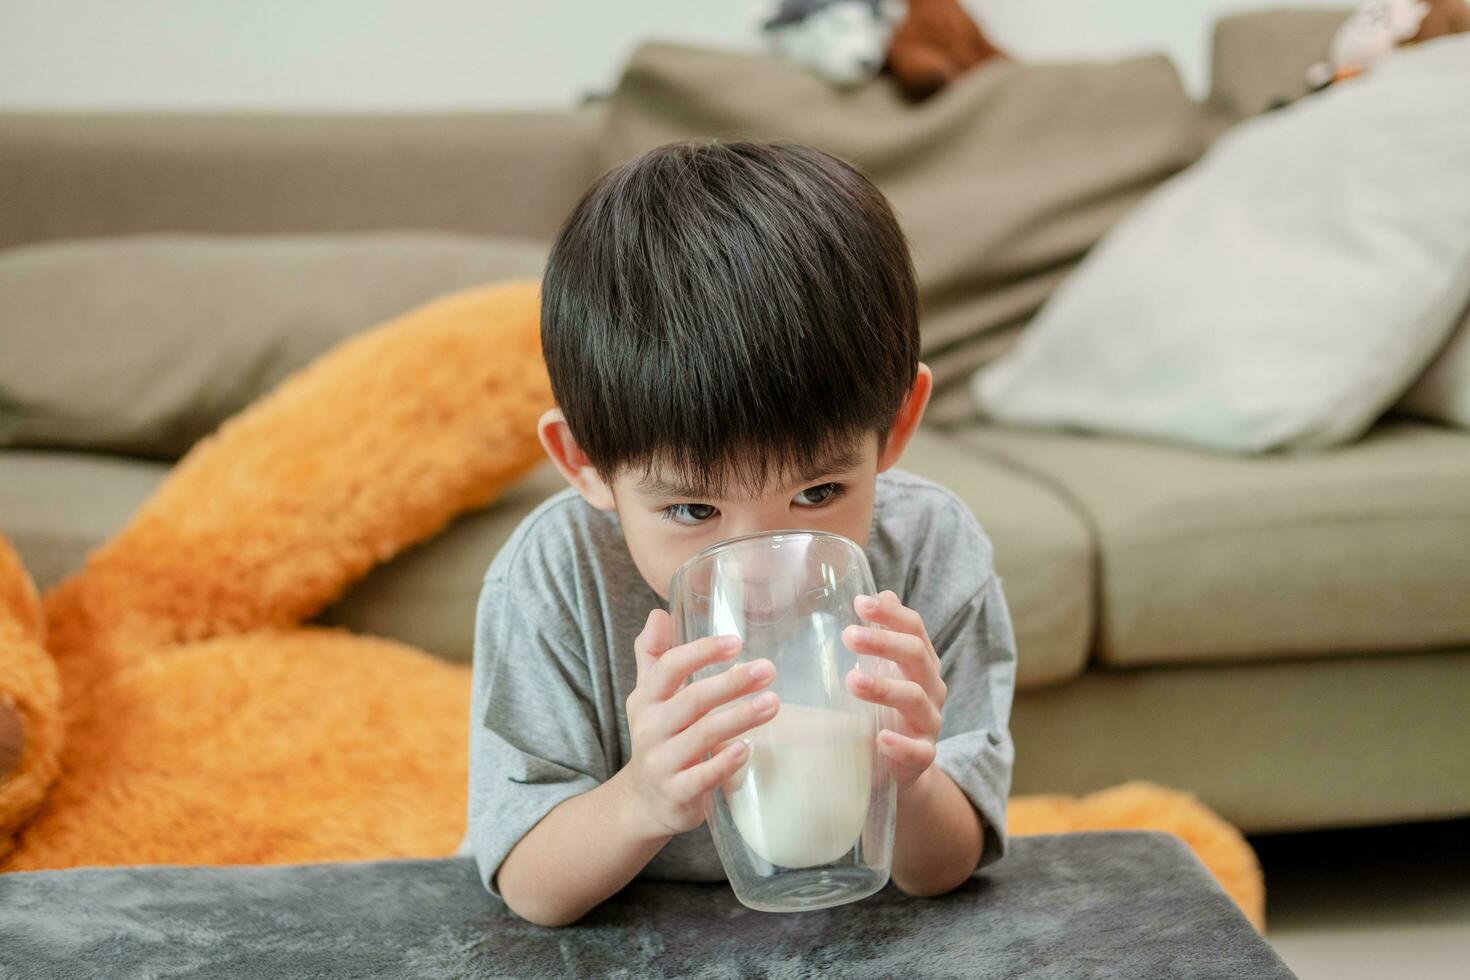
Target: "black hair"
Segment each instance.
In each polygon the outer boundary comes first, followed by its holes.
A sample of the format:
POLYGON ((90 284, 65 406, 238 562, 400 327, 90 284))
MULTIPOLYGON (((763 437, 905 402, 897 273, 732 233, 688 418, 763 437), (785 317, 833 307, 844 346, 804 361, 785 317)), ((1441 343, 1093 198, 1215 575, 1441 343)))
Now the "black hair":
POLYGON ((714 491, 732 482, 755 492, 771 477, 800 470, 824 454, 840 452, 864 432, 886 434, 916 378, 919 348, 917 286, 907 242, 885 197, 859 170, 831 154, 797 143, 702 139, 661 145, 605 173, 575 206, 552 247, 542 285, 541 338, 554 395, 579 446, 604 478, 634 467, 668 466, 685 485, 714 491))

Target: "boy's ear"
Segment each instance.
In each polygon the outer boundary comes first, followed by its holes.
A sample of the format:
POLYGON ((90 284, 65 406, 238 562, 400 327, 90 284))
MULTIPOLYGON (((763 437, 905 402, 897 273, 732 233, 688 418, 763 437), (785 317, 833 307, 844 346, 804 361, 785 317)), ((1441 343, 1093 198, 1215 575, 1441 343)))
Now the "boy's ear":
POLYGON ((931 370, 921 362, 918 367, 914 384, 901 407, 889 432, 883 451, 878 460, 877 472, 883 472, 896 464, 921 421, 931 395, 933 383, 931 370))
POLYGON ((576 442, 564 417, 559 409, 550 409, 539 419, 538 435, 548 455, 565 478, 592 506, 605 511, 614 510, 616 505, 611 487, 603 480, 576 442))

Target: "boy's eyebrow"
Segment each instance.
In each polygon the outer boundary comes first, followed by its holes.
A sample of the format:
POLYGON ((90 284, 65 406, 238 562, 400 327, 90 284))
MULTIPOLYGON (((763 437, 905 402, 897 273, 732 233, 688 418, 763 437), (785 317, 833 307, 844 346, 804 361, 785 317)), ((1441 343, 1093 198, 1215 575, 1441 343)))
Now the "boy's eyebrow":
MULTIPOLYGON (((704 498, 712 496, 712 486, 708 484, 688 484, 665 478, 657 474, 646 472, 638 482, 638 490, 646 495, 667 498, 704 498)), ((821 476, 848 470, 858 465, 863 460, 863 453, 859 448, 851 446, 816 459, 812 464, 805 467, 797 474, 796 484, 806 484, 821 476)))
POLYGON ((844 471, 856 466, 863 460, 863 452, 856 446, 849 446, 843 449, 834 451, 823 457, 818 457, 808 466, 798 473, 798 483, 808 483, 821 476, 844 471))
POLYGON ((691 498, 708 496, 708 487, 688 485, 668 480, 651 473, 645 473, 637 485, 638 491, 651 496, 669 498, 691 498))

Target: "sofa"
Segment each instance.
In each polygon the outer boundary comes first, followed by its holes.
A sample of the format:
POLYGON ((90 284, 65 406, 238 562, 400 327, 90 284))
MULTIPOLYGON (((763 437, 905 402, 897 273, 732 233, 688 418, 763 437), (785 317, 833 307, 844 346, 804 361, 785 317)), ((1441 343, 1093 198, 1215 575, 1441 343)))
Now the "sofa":
MULTIPOLYGON (((1330 452, 1241 458, 1110 436, 1003 428, 978 421, 962 399, 964 373, 996 353, 1110 222, 1233 123, 1302 93, 1302 68, 1324 50, 1340 12, 1241 14, 1217 25, 1211 97, 1166 105, 1183 128, 1160 144, 1166 162, 1116 182, 1110 206, 1069 212, 1066 243, 1017 274, 965 279, 965 302, 955 302, 922 220, 908 227, 942 344, 926 324, 926 355, 944 366, 937 410, 899 465, 944 483, 967 503, 993 540, 1017 632, 1021 663, 1013 718, 1016 793, 1083 793, 1135 778, 1187 789, 1245 832, 1269 832, 1470 815, 1470 433, 1390 413, 1362 441, 1330 452)), ((338 338, 438 293, 493 277, 534 274, 566 213, 621 147, 608 130, 619 104, 603 95, 570 110, 366 116, 247 113, 0 112, 0 525, 44 590, 122 526, 192 441, 338 338), (138 301, 130 321, 98 306, 109 295, 138 301)), ((512 528, 560 482, 544 465, 491 505, 373 571, 321 617, 322 622, 400 639, 455 661, 470 658, 475 601, 484 572, 512 528)), ((663 64, 724 64, 711 52, 662 49, 663 64)), ((901 220, 925 205, 897 184, 901 220)), ((1001 84, 976 104, 1011 97, 1001 84)), ((1088 174, 1115 163, 1084 160, 1088 174)))

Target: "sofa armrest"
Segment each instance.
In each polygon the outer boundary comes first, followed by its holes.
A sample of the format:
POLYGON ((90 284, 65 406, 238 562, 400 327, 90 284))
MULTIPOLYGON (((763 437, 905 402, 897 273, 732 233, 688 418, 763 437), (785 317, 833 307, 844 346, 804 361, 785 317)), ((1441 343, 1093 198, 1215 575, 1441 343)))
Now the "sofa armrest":
POLYGON ((602 108, 596 104, 564 111, 490 112, 399 115, 325 115, 246 113, 106 112, 4 112, 0 121, 0 247, 49 239, 164 231, 247 233, 419 228, 549 239, 597 173, 593 147, 601 126, 602 108))

